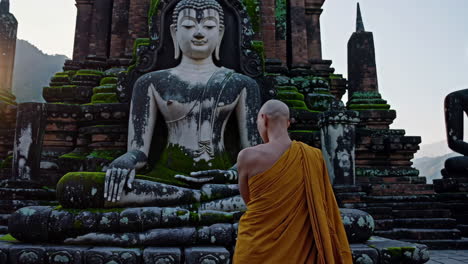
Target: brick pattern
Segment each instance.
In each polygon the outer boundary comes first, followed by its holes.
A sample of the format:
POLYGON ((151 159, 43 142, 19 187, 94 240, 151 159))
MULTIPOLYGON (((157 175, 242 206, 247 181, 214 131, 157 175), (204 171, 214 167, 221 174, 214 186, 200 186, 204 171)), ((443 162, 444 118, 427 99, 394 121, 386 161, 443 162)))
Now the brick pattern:
POLYGON ((150 0, 130 0, 129 14, 128 31, 128 36, 126 44, 125 54, 130 55, 132 54, 134 41, 138 38, 144 38, 148 37, 148 12, 150 0))
POLYGON ((73 60, 78 61, 82 61, 88 56, 89 50, 89 40, 91 27, 93 8, 93 0, 76 0, 77 13, 75 33, 73 60))
POLYGON ((95 55, 99 57, 107 57, 109 52, 110 35, 111 23, 112 9, 113 5, 112 0, 100 0, 94 2, 90 39, 90 55, 95 55))
POLYGON ((305 11, 305 4, 304 0, 290 0, 290 17, 295 19, 289 21, 291 36, 291 47, 289 47, 291 50, 291 67, 302 67, 308 65, 308 56, 307 37, 307 33, 305 11))
POLYGON ((378 92, 378 85, 374 41, 372 32, 354 32, 348 43, 348 78, 349 98, 355 92, 361 91, 366 92, 378 92))
POLYGON ((128 38, 129 14, 130 0, 114 0, 113 10, 112 17, 111 36, 110 53, 110 57, 113 58, 123 57, 125 55, 125 51, 126 39, 128 38))
POLYGON ((262 23, 261 27, 262 39, 265 44, 265 54, 266 58, 276 58, 276 48, 275 44, 276 38, 276 27, 275 4, 275 0, 265 0, 261 2, 262 23))

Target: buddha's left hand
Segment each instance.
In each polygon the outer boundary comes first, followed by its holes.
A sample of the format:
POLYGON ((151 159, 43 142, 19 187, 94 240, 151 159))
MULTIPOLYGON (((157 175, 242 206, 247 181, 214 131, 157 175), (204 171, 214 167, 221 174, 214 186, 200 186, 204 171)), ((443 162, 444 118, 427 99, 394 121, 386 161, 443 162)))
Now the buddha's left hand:
POLYGON ((238 178, 238 174, 236 170, 231 169, 227 170, 222 170, 216 169, 214 170, 210 170, 194 172, 190 173, 190 176, 180 175, 175 175, 175 178, 189 182, 196 183, 237 183, 238 178))

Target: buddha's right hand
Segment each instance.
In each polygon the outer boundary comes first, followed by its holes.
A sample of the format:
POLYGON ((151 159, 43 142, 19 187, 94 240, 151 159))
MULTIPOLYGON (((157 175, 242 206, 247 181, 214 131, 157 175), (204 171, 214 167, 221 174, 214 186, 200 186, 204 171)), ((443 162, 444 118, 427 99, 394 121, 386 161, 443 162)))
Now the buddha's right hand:
POLYGON ((138 150, 134 150, 128 152, 116 159, 111 163, 106 171, 105 181, 104 188, 104 197, 107 201, 111 202, 115 202, 120 200, 123 189, 125 185, 130 189, 132 188, 132 183, 135 177, 137 164, 141 163, 146 162, 146 155, 142 152, 138 150))

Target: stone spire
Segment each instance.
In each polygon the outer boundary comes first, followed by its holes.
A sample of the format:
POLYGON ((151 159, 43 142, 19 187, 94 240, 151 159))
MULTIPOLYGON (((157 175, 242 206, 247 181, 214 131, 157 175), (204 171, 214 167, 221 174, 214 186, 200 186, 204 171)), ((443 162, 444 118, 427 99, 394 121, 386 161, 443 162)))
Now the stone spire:
POLYGON ((356 27, 356 32, 365 32, 365 29, 361 13, 359 1, 357 4, 357 10, 356 27))
POLYGON ((9 13, 9 9, 10 5, 9 0, 0 0, 0 13, 9 13))

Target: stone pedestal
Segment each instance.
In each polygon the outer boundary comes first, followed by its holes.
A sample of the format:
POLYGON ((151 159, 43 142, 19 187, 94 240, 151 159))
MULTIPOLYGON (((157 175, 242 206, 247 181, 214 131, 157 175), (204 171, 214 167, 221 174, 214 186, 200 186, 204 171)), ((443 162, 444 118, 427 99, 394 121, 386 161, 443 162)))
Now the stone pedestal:
POLYGON ((355 185, 355 126, 359 121, 358 113, 354 111, 347 111, 344 105, 341 101, 334 101, 331 105, 330 109, 322 114, 320 120, 321 132, 322 152, 329 171, 329 175, 333 184, 341 184, 355 185))

